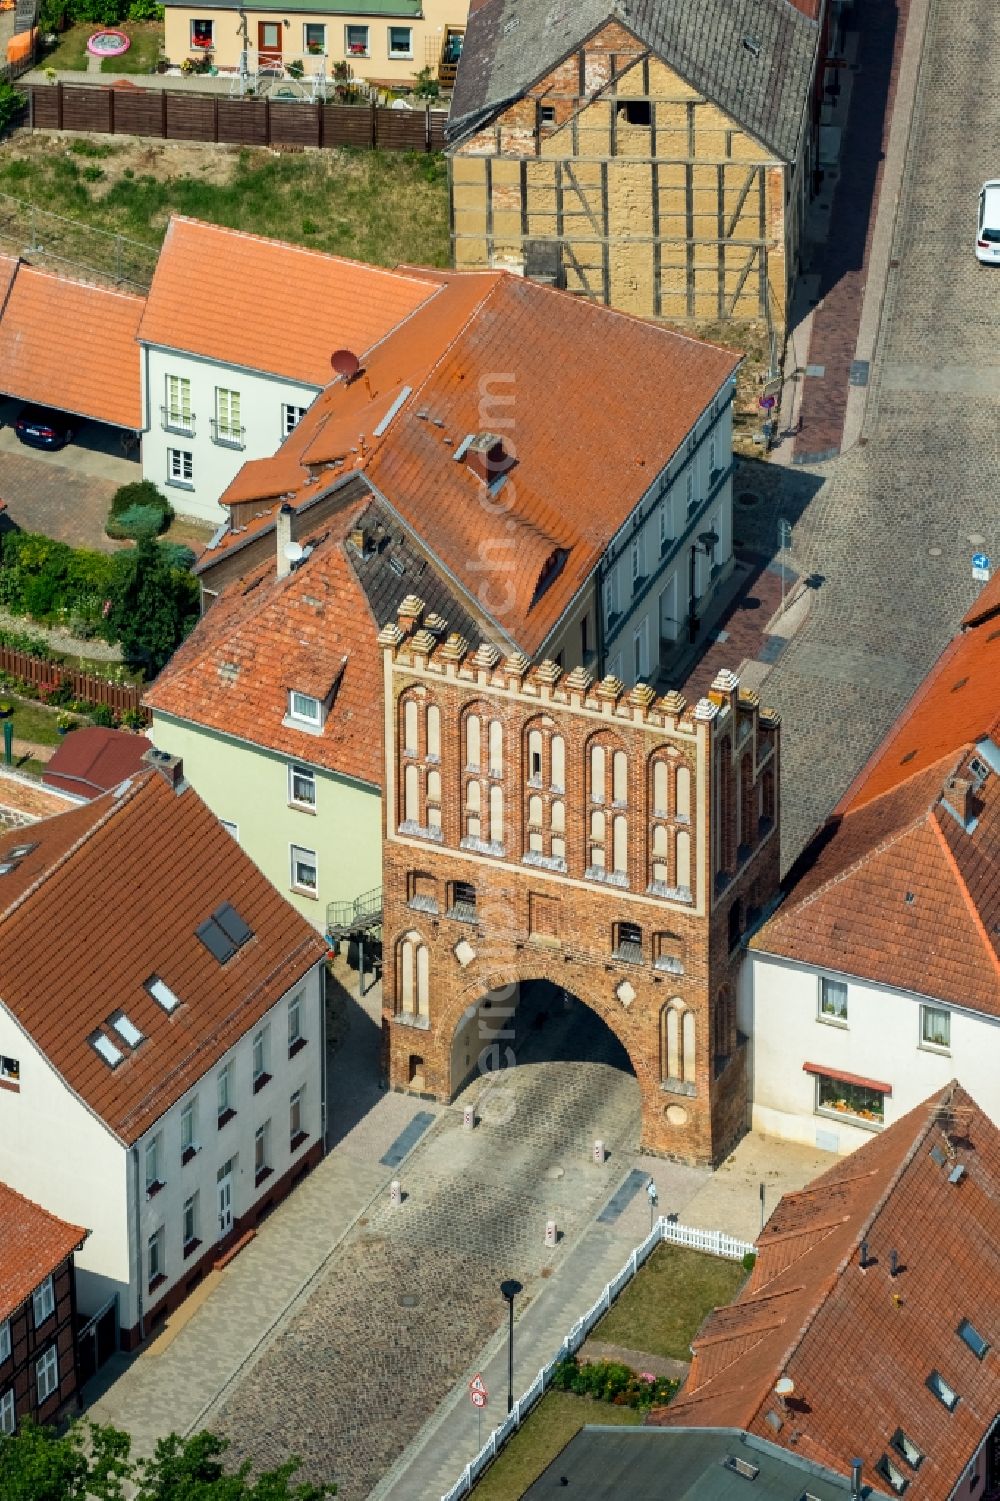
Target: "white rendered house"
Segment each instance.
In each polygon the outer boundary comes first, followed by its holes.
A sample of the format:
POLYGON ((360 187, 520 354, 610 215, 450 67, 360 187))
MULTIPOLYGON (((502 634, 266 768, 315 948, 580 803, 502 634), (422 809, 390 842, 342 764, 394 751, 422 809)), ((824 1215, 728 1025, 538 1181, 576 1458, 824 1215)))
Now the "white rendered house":
POLYGON ((122 1345, 132 1348, 322 1155, 324 1123, 323 946, 303 919, 279 896, 184 781, 179 762, 152 751, 163 769, 139 772, 113 792, 0 840, 0 969, 0 1178, 53 1212, 90 1230, 76 1263, 79 1311, 92 1316, 115 1298, 122 1345))
POLYGON ((1000 890, 996 876, 1000 834, 1000 580, 995 580, 981 596, 899 720, 800 861, 783 904, 751 941, 742 978, 740 1027, 751 1037, 753 1126, 763 1132, 846 1153, 956 1078, 1000 1125, 1000 890))

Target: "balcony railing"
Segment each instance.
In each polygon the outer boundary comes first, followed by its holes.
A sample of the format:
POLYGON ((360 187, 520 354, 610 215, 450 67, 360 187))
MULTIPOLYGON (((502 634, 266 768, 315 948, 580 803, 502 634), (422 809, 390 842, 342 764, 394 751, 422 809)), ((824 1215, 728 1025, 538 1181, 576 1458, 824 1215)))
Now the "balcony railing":
POLYGON ((217 419, 211 419, 210 423, 212 440, 215 444, 236 449, 243 449, 245 445, 245 427, 222 422, 217 419))
POLYGON ((193 413, 186 413, 164 404, 161 408, 161 418, 163 430, 187 436, 193 437, 195 433, 195 417, 193 413))

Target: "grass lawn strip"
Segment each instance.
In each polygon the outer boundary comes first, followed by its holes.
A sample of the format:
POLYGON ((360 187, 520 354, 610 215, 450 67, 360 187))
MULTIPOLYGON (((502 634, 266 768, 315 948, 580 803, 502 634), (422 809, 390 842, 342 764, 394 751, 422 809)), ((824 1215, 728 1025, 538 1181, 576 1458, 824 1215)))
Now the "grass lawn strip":
MULTIPOLYGON (((101 73, 122 74, 133 73, 148 74, 153 72, 160 54, 164 31, 163 23, 154 22, 123 22, 114 27, 129 36, 131 45, 127 52, 116 57, 105 57, 101 63, 101 73)), ((88 33, 95 28, 88 27, 88 33)))
POLYGON ((517 1501, 576 1433, 586 1424, 640 1426, 643 1416, 639 1410, 617 1406, 568 1393, 550 1391, 538 1404, 473 1491, 475 1501, 517 1501))
MULTIPOLYGON (((0 192, 29 202, 3 205, 4 239, 21 240, 32 228, 29 205, 69 218, 70 224, 37 220, 40 241, 66 260, 116 274, 119 251, 114 241, 89 233, 93 228, 124 236, 157 251, 173 212, 380 265, 414 264, 446 267, 450 262, 447 173, 444 157, 434 154, 338 150, 275 154, 267 150, 79 135, 68 141, 40 132, 19 132, 0 146, 0 192)), ((281 336, 294 339, 296 328, 286 328, 281 336)), ((141 271, 149 279, 153 256, 141 271)))
POLYGON ((748 1276, 741 1263, 718 1258, 671 1243, 659 1246, 592 1333, 597 1340, 618 1346, 689 1362, 691 1342, 710 1310, 732 1301, 748 1276))

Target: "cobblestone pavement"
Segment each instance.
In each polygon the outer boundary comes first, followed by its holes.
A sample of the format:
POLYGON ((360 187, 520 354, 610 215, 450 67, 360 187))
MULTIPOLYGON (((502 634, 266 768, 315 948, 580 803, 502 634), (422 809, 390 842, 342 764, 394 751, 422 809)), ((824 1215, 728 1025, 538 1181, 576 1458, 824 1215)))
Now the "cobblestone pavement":
POLYGON ((816 589, 807 622, 787 647, 759 691, 782 712, 782 853, 786 869, 856 774, 955 630, 976 592, 969 559, 977 549, 1000 555, 1000 277, 974 260, 972 241, 978 188, 998 170, 992 133, 970 128, 982 100, 1000 90, 1000 34, 991 0, 933 0, 930 15, 864 434, 853 451, 811 471, 745 462, 739 481, 765 495, 754 514, 736 519, 744 542, 758 531, 765 542, 779 512, 793 521, 792 564, 816 589))
POLYGON ((337 1480, 343 1501, 359 1501, 375 1485, 504 1319, 499 1281, 514 1274, 525 1286, 526 1305, 573 1246, 610 1192, 609 1173, 589 1161, 593 1139, 604 1138, 619 1173, 634 1161, 640 1122, 639 1089, 619 1044, 594 1015, 577 1003, 567 1011, 541 993, 522 1002, 514 1048, 520 1063, 503 1080, 515 1109, 471 1132, 462 1129, 461 1103, 440 1115, 400 1175, 406 1199, 395 1211, 385 1199, 359 1222, 316 1284, 311 1296, 215 1414, 212 1425, 232 1441, 234 1458, 275 1465, 286 1457, 290 1444, 303 1457, 305 1476, 337 1480), (546 1249, 543 1232, 552 1217, 564 1235, 560 1247, 546 1249), (550 1011, 543 1030, 528 1023, 534 1005, 550 1011))

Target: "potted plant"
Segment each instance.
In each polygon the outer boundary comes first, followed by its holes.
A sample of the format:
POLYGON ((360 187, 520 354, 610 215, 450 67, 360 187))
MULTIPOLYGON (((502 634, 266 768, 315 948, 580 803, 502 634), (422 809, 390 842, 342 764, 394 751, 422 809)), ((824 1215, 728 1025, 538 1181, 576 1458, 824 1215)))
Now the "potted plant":
POLYGON ((72 718, 69 714, 63 712, 58 715, 56 723, 57 734, 64 735, 68 733, 74 726, 74 722, 72 718))
POLYGON ((2 698, 0 701, 0 719, 8 719, 13 713, 13 705, 10 699, 2 698))
POLYGON ((301 59, 296 58, 289 62, 287 66, 287 71, 290 78, 297 81, 301 80, 304 74, 304 65, 301 59))
POLYGON ((307 44, 307 51, 312 55, 321 55, 323 51, 323 45, 319 42, 314 41, 307 44))

